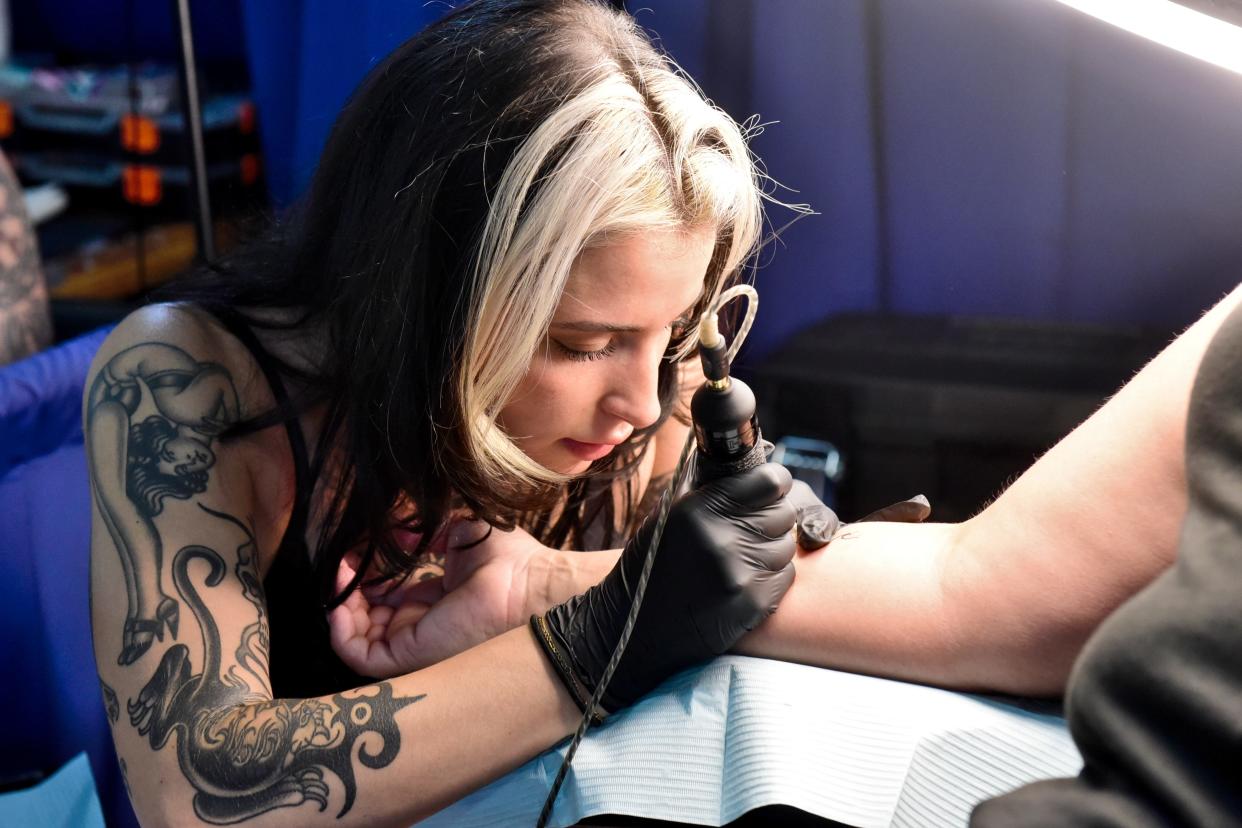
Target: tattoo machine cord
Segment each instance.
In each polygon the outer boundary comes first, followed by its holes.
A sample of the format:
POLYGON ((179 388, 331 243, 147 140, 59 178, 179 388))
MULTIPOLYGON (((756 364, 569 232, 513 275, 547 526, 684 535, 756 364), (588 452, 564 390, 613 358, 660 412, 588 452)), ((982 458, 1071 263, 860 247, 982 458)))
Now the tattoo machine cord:
MULTIPOLYGON (((635 625, 675 493, 681 489, 687 473, 692 446, 699 445, 698 465, 707 465, 711 478, 756 465, 767 457, 756 460, 755 447, 761 443, 753 411, 753 395, 751 395, 751 410, 746 420, 723 432, 714 430, 697 420, 683 447, 670 482, 662 494, 657 519, 635 590, 634 598, 620 636, 564 757, 539 816, 536 828, 545 828, 577 750, 591 723, 592 711, 596 710, 623 655, 635 625)), ((701 356, 707 381, 704 388, 720 392, 744 389, 744 394, 750 394, 743 384, 729 379, 729 366, 750 331, 758 308, 758 293, 749 285, 737 285, 723 292, 700 319, 699 334, 701 356), (747 296, 746 313, 736 335, 726 350, 718 326, 719 311, 738 296, 747 296)), ((697 413, 698 405, 692 405, 692 412, 697 413)), ((702 391, 695 395, 696 404, 702 391)))

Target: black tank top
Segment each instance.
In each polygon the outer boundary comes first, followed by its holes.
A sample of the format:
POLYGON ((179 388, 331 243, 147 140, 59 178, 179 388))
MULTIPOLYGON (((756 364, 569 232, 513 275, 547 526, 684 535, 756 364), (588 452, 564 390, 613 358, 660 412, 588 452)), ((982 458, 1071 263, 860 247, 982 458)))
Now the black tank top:
MULTIPOLYGON (((371 683, 375 680, 355 673, 337 657, 330 643, 328 624, 305 539, 314 479, 303 431, 296 416, 291 416, 285 423, 294 461, 295 477, 294 505, 287 528, 263 583, 269 622, 269 665, 271 685, 275 698, 306 698, 330 694, 371 683)), ((211 309, 212 315, 250 351, 271 387, 278 409, 290 410, 288 395, 273 359, 241 316, 229 309, 211 309)))
POLYGON ((1106 619, 1085 646, 1071 674, 1067 695, 1067 718, 1072 735, 1085 761, 1079 778, 1038 783, 978 806, 970 824, 976 828, 996 826, 1099 826, 1103 828, 1147 828, 1151 826, 1242 826, 1242 310, 1241 306, 1228 316, 1205 354, 1197 374, 1188 412, 1185 461, 1190 500, 1175 564, 1106 619))

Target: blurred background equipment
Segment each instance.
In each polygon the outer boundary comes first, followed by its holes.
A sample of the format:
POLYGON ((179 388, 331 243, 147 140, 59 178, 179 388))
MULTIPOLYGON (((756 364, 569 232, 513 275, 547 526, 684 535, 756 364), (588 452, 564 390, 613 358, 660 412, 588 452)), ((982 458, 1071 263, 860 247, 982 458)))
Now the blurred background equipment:
POLYGON ((12 9, 13 52, 0 69, 0 144, 27 187, 36 188, 27 201, 48 211, 35 221, 57 336, 61 341, 126 313, 151 289, 209 256, 212 244, 224 251, 236 241, 238 224, 268 209, 257 124, 236 2, 209 3, 195 13, 198 49, 184 36, 172 3, 139 0, 90 3, 67 1, 24 4, 12 9), (201 134, 202 165, 195 165, 194 126, 201 134), (202 196, 196 195, 196 178, 202 178, 202 196), (206 230, 214 213, 214 231, 206 230))
MULTIPOLYGON (((1242 76, 1052 0, 644 0, 627 6, 718 104, 752 128, 774 198, 810 204, 819 214, 793 223, 779 207, 769 212, 780 241, 765 247, 755 279, 766 305, 734 369, 756 389, 765 436, 783 446, 783 460, 835 503, 845 521, 918 493, 930 496, 933 521, 968 517, 1124 381, 1155 351, 1240 280, 1242 251, 1242 76)), ((109 825, 133 825, 93 671, 86 608, 88 499, 79 423, 82 383, 106 323, 124 316, 156 284, 190 267, 198 251, 186 129, 176 71, 182 52, 174 4, 165 0, 27 0, 0 2, 0 145, 22 177, 52 299, 56 347, 0 371, 0 609, 14 646, 2 648, 6 675, 0 704, 24 714, 0 744, 0 791, 29 786, 87 749, 109 825)), ((304 191, 333 118, 370 65, 446 11, 450 4, 364 0, 215 0, 192 7, 205 165, 216 244, 226 253, 249 217, 284 210, 304 191)), ((1240 0, 1075 2, 1115 10, 1183 6, 1228 26, 1242 21, 1240 0)))

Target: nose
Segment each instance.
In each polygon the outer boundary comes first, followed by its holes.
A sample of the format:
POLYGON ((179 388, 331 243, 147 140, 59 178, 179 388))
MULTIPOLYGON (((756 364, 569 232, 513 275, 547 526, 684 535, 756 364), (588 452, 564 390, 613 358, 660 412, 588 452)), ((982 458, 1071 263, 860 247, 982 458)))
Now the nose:
POLYGON ((659 418, 661 410, 658 392, 658 381, 662 350, 658 355, 645 354, 617 365, 610 377, 609 388, 601 403, 601 407, 607 414, 625 421, 636 430, 653 425, 659 418))

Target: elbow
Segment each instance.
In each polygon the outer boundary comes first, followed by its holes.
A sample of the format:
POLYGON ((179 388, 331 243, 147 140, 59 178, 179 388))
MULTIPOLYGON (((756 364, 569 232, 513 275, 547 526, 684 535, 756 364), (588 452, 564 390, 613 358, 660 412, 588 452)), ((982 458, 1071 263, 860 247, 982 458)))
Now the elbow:
POLYGON ((191 799, 185 796, 180 785, 169 784, 160 772, 151 773, 151 769, 143 769, 141 781, 137 780, 139 791, 127 781, 132 807, 140 825, 146 828, 202 828, 203 824, 195 812, 191 799))
POLYGON ((942 572, 942 618, 946 626, 945 684, 959 690, 1037 697, 1063 696, 1072 666, 1084 644, 1100 620, 1099 611, 1066 603, 1071 591, 1061 589, 1056 574, 1038 571, 1039 567, 1023 566, 1021 560, 999 560, 995 554, 994 534, 981 515, 963 524, 944 560, 942 572))

